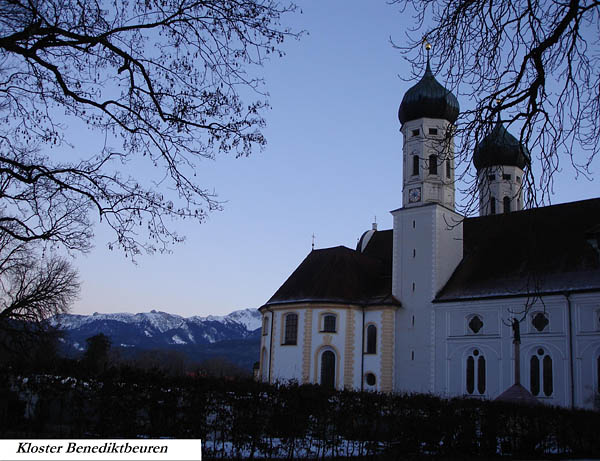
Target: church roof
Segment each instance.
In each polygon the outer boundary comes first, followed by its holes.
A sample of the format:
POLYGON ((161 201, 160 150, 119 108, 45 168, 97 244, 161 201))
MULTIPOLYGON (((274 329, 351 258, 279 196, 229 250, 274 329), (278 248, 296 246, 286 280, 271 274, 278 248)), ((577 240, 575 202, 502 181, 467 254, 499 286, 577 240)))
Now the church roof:
POLYGON ((392 230, 375 231, 363 252, 341 246, 311 251, 304 260, 264 306, 295 303, 325 303, 366 305, 400 305, 399 301, 392 297, 391 282, 392 269, 391 264, 392 230))
POLYGON ((523 170, 527 166, 530 164, 530 155, 526 148, 520 144, 518 140, 504 128, 502 123, 499 119, 490 133, 475 147, 473 157, 473 163, 477 170, 493 166, 516 166, 523 170))
POLYGON ((558 293, 569 291, 600 290, 600 254, 589 241, 594 238, 598 246, 598 231, 600 223, 600 199, 587 200, 497 215, 465 219, 463 226, 463 259, 447 283, 436 297, 436 301, 450 301, 454 300, 558 293))
POLYGON ((425 117, 437 119, 444 119, 452 123, 457 120, 459 113, 459 104, 455 95, 450 91, 441 85, 435 78, 431 70, 428 59, 425 72, 421 80, 407 91, 404 96, 398 111, 399 121, 403 124, 409 121, 425 117))

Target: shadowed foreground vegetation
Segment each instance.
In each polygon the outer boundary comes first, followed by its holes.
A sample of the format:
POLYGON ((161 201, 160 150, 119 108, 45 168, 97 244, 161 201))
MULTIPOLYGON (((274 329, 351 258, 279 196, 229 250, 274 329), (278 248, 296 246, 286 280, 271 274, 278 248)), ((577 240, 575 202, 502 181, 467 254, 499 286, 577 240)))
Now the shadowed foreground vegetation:
POLYGON ((591 457, 600 455, 600 413, 580 410, 574 411, 547 406, 526 407, 474 399, 442 399, 429 395, 362 393, 350 391, 331 391, 315 386, 270 386, 248 380, 200 377, 174 377, 130 367, 113 368, 92 378, 33 374, 27 376, 5 368, 0 371, 0 418, 0 437, 71 438, 159 437, 199 438, 204 441, 204 458, 275 458, 368 457, 406 459, 488 458, 499 456, 527 458, 591 457))

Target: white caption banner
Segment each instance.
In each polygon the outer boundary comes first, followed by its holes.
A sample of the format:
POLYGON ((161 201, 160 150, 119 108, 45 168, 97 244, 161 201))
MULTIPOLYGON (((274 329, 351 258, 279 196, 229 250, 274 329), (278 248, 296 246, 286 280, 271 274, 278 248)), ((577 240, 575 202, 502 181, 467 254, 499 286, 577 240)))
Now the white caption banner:
POLYGON ((201 441, 197 439, 2 439, 0 443, 0 459, 4 461, 135 461, 201 461, 201 441))

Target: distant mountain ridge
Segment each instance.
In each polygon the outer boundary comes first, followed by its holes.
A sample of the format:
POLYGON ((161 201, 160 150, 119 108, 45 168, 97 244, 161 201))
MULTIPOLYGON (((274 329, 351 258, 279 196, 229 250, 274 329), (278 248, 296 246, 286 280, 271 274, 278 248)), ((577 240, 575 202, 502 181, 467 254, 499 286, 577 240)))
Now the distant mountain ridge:
POLYGON ((257 309, 241 309, 224 316, 198 316, 186 317, 155 310, 143 313, 112 313, 108 314, 96 313, 91 315, 61 314, 51 318, 51 324, 64 332, 63 345, 65 351, 68 355, 79 353, 85 349, 86 339, 97 334, 102 333, 110 337, 113 347, 144 350, 159 349, 179 349, 185 352, 191 359, 200 360, 216 355, 210 351, 226 351, 222 354, 227 356, 227 344, 235 344, 229 359, 233 362, 244 366, 251 365, 251 361, 258 360, 258 343, 260 335, 261 315, 257 309), (240 345, 246 343, 249 350, 244 352, 243 358, 239 355, 240 345))

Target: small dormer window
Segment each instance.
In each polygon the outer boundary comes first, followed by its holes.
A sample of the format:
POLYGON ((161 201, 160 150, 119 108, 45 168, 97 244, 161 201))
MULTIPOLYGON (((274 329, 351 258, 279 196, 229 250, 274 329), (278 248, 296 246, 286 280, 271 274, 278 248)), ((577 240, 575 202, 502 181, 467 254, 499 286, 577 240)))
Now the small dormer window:
POLYGON ((509 174, 503 174, 502 176, 503 180, 511 180, 511 175, 509 174))
POLYGON ((520 176, 516 176, 516 180, 519 184, 521 181, 521 177, 520 176))
POLYGON ((413 137, 418 136, 419 136, 420 130, 418 129, 413 129, 412 131, 412 135, 413 137))
POLYGON ((429 134, 432 135, 437 135, 438 133, 438 129, 436 128, 429 128, 429 134))
POLYGON ((494 181, 496 179, 495 174, 489 174, 488 176, 488 180, 490 181, 494 181))

